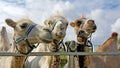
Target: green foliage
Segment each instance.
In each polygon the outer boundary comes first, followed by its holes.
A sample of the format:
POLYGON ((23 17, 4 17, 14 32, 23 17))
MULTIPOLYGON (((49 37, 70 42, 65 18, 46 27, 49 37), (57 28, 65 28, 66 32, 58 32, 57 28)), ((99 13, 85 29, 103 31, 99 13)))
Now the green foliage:
POLYGON ((120 44, 120 37, 118 40, 118 44, 120 44))
POLYGON ((60 66, 60 68, 63 68, 64 66, 67 62, 67 60, 68 56, 60 56, 61 61, 60 66))

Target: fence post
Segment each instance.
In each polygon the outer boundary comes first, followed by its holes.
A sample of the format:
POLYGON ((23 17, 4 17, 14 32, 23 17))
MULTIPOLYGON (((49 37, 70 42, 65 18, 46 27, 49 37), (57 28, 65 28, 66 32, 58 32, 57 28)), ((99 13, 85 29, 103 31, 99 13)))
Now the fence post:
POLYGON ((69 59, 70 60, 69 63, 70 66, 68 67, 73 68, 74 68, 74 55, 68 55, 70 56, 69 59))

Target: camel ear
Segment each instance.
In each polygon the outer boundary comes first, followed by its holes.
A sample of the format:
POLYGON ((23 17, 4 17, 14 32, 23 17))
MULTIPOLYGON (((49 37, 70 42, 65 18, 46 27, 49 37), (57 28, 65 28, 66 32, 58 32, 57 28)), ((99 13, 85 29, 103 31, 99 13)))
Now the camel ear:
POLYGON ((67 46, 69 46, 70 42, 71 41, 66 41, 65 44, 67 46))
POLYGON ((75 23, 73 22, 72 22, 69 24, 73 27, 75 27, 75 23))
POLYGON ((13 28, 15 28, 16 24, 16 22, 15 22, 11 19, 6 19, 5 21, 7 24, 8 25, 13 28))
POLYGON ((51 25, 51 21, 50 20, 46 20, 45 19, 44 24, 49 27, 51 25))

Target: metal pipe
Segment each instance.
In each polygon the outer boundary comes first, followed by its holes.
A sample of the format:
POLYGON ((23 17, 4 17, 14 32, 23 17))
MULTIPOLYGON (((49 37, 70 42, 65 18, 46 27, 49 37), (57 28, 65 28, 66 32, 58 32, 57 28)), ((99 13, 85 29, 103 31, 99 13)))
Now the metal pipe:
POLYGON ((115 56, 120 55, 120 52, 33 52, 27 55, 24 55, 19 53, 5 52, 0 52, 0 56, 45 56, 58 55, 89 55, 94 56, 92 55, 99 56, 111 56, 109 55, 115 56))

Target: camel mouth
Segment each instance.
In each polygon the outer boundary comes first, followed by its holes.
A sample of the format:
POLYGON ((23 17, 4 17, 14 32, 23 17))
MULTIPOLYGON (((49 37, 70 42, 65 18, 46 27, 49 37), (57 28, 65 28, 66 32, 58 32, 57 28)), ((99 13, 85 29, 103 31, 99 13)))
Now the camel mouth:
POLYGON ((57 33, 55 34, 57 38, 61 39, 65 37, 65 34, 59 34, 57 33))
POLYGON ((49 43, 51 43, 53 41, 49 39, 42 39, 41 38, 42 42, 49 43))
POLYGON ((93 30, 91 32, 93 33, 97 30, 93 30))

